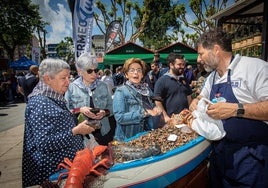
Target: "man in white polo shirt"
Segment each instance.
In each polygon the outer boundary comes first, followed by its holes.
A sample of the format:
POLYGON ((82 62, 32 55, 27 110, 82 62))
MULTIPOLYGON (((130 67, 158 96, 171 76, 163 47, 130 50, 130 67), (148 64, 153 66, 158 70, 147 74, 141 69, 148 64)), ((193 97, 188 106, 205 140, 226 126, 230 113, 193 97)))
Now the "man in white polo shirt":
POLYGON ((268 187, 268 63, 260 59, 237 55, 233 56, 231 38, 228 34, 218 28, 204 33, 200 38, 198 42, 198 59, 204 66, 207 71, 213 70, 207 79, 203 88, 199 96, 190 104, 190 110, 195 110, 199 99, 204 97, 212 101, 215 104, 209 104, 206 112, 211 118, 222 120, 226 135, 222 140, 212 142, 212 152, 210 158, 210 171, 211 187, 268 187))

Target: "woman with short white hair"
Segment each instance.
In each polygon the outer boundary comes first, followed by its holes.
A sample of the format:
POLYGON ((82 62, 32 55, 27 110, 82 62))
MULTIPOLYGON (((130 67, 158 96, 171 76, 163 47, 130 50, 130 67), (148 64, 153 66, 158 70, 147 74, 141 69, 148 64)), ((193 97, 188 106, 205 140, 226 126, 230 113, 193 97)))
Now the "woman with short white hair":
POLYGON ((65 157, 73 160, 76 152, 84 148, 82 135, 88 134, 94 131, 94 128, 88 126, 86 120, 77 125, 72 115, 66 106, 66 102, 64 98, 64 94, 67 90, 69 85, 70 67, 67 63, 59 59, 44 59, 39 66, 39 76, 40 80, 32 92, 28 97, 28 101, 25 112, 25 124, 23 150, 22 169, 22 183, 24 187, 39 185, 49 178, 50 175, 55 173, 58 165, 65 157))
MULTIPOLYGON (((79 77, 71 83, 65 95, 65 98, 67 102, 67 107, 72 111, 77 114, 81 114, 89 120, 99 120, 101 124, 100 129, 96 130, 93 134, 98 143, 102 145, 108 145, 109 142, 113 140, 113 137, 115 128, 115 123, 112 122, 114 125, 110 125, 109 118, 113 114, 112 103, 113 103, 111 95, 106 84, 98 79, 98 64, 95 57, 88 53, 83 53, 78 59, 76 63, 77 70, 79 77), (96 108, 100 110, 95 113, 91 111, 96 108)), ((89 141, 90 137, 86 136, 84 139, 84 143, 86 146, 89 141)))

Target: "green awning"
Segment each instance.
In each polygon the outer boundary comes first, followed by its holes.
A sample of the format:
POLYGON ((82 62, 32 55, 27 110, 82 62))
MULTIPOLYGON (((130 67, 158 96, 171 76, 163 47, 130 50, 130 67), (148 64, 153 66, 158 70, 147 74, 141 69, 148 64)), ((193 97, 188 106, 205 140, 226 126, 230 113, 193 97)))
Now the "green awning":
MULTIPOLYGON (((153 61, 154 55, 155 54, 110 54, 109 55, 105 55, 104 58, 103 64, 106 65, 123 65, 127 59, 132 58, 139 58, 146 62, 146 63, 150 63, 153 61)), ((197 61, 198 54, 196 53, 191 53, 189 54, 183 54, 185 57, 185 59, 188 64, 195 65, 197 61)), ((167 64, 166 63, 167 56, 170 54, 161 54, 160 52, 160 60, 163 64, 167 64)))
POLYGON ((104 57, 104 59, 103 64, 108 65, 123 65, 127 59, 134 58, 139 58, 146 62, 147 63, 151 63, 153 60, 154 56, 153 52, 152 54, 106 54, 104 57))
MULTIPOLYGON (((185 59, 187 63, 187 64, 196 65, 197 61, 198 54, 196 53, 184 53, 186 54, 179 53, 183 55, 184 55, 185 59)), ((168 55, 170 54, 167 53, 160 53, 160 61, 164 63, 165 64, 166 64, 166 60, 168 55)))

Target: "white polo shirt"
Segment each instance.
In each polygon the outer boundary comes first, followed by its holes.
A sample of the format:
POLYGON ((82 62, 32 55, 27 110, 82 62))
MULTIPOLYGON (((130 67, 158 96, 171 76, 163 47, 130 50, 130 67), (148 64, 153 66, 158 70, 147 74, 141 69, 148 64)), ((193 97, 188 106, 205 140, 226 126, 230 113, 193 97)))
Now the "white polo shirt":
MULTIPOLYGON (((233 92, 237 99, 241 103, 252 103, 264 101, 268 100, 268 63, 260 59, 256 58, 248 57, 244 56, 236 55, 231 63, 228 67, 231 71, 231 81, 233 92)), ((214 70, 208 77, 200 94, 200 95, 205 97, 209 99, 211 89, 215 72, 214 70)), ((216 73, 215 80, 215 84, 220 83, 226 82, 227 80, 228 70, 221 78, 217 72, 216 73)))

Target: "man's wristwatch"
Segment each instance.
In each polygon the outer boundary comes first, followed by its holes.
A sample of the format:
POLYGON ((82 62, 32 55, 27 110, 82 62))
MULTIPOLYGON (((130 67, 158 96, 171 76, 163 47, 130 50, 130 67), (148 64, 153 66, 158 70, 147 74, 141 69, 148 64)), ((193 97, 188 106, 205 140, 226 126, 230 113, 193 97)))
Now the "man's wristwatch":
POLYGON ((243 117, 243 116, 245 112, 243 105, 244 104, 238 103, 237 116, 238 117, 243 117))

